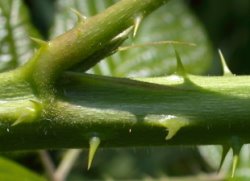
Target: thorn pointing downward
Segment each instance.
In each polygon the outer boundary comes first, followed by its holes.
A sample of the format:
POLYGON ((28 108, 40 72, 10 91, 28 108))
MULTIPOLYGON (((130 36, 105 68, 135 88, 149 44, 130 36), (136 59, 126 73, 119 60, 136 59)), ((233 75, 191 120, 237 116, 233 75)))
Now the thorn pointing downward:
POLYGON ((220 164, 217 172, 219 173, 221 169, 227 155, 230 149, 231 148, 227 145, 223 145, 222 150, 223 148, 222 153, 220 164))
POLYGON ((135 37, 138 31, 140 25, 142 21, 142 16, 137 16, 134 21, 134 26, 133 37, 135 37))
POLYGON ((231 177, 233 178, 235 174, 236 169, 238 165, 239 160, 239 156, 241 149, 243 145, 239 137, 232 137, 231 144, 232 144, 233 156, 233 161, 232 168, 231 177))
POLYGON ((239 153, 237 153, 233 152, 233 162, 232 167, 231 178, 233 178, 235 174, 236 169, 238 165, 239 157, 239 153))
POLYGON ((82 23, 86 21, 87 17, 83 15, 78 11, 76 9, 70 8, 70 9, 77 17, 78 23, 82 23))
POLYGON ((218 51, 220 56, 221 64, 222 64, 223 72, 224 76, 232 76, 233 75, 229 68, 228 67, 224 57, 223 54, 220 49, 218 51))
POLYGON ((97 149, 100 143, 101 142, 99 137, 92 137, 89 141, 90 146, 89 150, 88 161, 88 167, 87 169, 89 170, 91 166, 93 160, 97 149))

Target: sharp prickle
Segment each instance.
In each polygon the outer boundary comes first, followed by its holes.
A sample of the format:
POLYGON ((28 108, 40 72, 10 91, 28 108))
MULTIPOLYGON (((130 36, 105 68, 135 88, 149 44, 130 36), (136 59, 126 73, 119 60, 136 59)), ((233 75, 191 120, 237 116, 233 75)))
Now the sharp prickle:
POLYGON ((95 137, 90 138, 89 143, 89 147, 90 145, 89 149, 88 162, 88 170, 90 169, 94 158, 96 152, 99 146, 101 141, 100 138, 95 136, 95 137))
POLYGON ((79 23, 81 23, 86 21, 87 19, 87 17, 83 15, 78 11, 75 9, 71 8, 71 10, 77 17, 78 24, 79 23))
POLYGON ((218 51, 219 53, 222 66, 223 70, 223 75, 226 76, 232 76, 233 75, 228 66, 225 59, 223 54, 221 50, 219 49, 218 51))

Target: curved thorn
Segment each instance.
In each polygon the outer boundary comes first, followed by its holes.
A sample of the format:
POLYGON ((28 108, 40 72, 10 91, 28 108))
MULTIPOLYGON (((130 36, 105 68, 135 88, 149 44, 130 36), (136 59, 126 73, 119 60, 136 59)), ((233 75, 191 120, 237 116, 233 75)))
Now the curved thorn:
POLYGON ((78 23, 82 23, 86 21, 87 17, 81 14, 80 12, 73 8, 70 8, 70 9, 77 17, 77 19, 78 23))
POLYGON ((222 149, 222 155, 218 170, 217 171, 218 174, 221 170, 223 164, 228 153, 230 149, 231 148, 227 145, 223 145, 222 147, 223 151, 222 149))
POLYGON ((100 138, 95 136, 96 137, 92 137, 89 141, 90 146, 89 150, 88 161, 88 167, 87 169, 89 170, 91 166, 93 160, 97 149, 100 144, 101 141, 100 138))
POLYGON ((135 37, 138 31, 138 30, 143 18, 141 17, 143 16, 137 16, 134 20, 134 26, 133 37, 135 37))
POLYGON ((37 45, 42 46, 47 45, 47 42, 43 40, 37 38, 31 37, 29 38, 37 44, 37 45))
POLYGON ((188 78, 187 77, 186 71, 183 65, 179 54, 176 50, 177 49, 174 49, 177 63, 176 73, 184 78, 188 78))
POLYGON ((224 57, 223 54, 220 49, 218 51, 219 53, 222 66, 223 70, 223 75, 226 76, 232 76, 233 75, 229 68, 228 67, 224 57))

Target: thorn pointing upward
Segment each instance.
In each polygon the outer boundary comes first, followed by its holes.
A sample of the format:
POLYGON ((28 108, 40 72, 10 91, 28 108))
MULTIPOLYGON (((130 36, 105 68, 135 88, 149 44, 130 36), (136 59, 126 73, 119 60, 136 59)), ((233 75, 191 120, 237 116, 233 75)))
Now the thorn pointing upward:
POLYGON ((35 42, 35 43, 41 47, 42 46, 46 45, 48 43, 45 41, 37 38, 31 37, 30 38, 31 40, 35 42))
POLYGON ((96 137, 92 137, 89 141, 90 146, 89 150, 88 161, 88 171, 91 167, 91 165, 93 160, 98 147, 101 141, 100 142, 100 138, 95 136, 96 137))
POLYGON ((179 54, 176 50, 177 49, 173 49, 175 50, 176 59, 177 63, 176 73, 184 78, 187 78, 187 75, 185 69, 183 65, 179 54))
POLYGON ((224 57, 223 54, 220 49, 218 51, 220 56, 221 64, 222 64, 223 72, 224 76, 232 76, 233 75, 229 68, 228 67, 224 57))
POLYGON ((70 8, 70 9, 77 17, 78 23, 82 23, 86 21, 87 17, 83 15, 78 11, 76 9, 70 8))

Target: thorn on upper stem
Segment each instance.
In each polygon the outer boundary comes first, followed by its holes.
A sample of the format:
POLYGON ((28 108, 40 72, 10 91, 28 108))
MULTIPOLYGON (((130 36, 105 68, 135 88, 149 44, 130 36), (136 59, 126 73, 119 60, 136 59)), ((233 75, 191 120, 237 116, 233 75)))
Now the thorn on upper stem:
POLYGON ((39 46, 41 47, 48 44, 47 43, 47 42, 43 40, 37 38, 31 37, 29 38, 39 46))
POLYGON ((135 37, 138 31, 140 25, 142 21, 143 17, 139 15, 140 16, 137 16, 134 20, 134 26, 133 37, 135 37))
POLYGON ((80 12, 73 8, 70 8, 71 11, 77 16, 77 20, 79 24, 82 23, 84 23, 86 21, 87 17, 81 14, 80 12))
POLYGON ((130 27, 126 29, 122 32, 116 36, 111 40, 111 42, 114 41, 122 39, 122 40, 127 39, 133 29, 133 26, 130 26, 130 27))
POLYGON ((223 75, 226 76, 232 76, 233 74, 232 73, 227 65, 227 64, 223 55, 223 54, 220 49, 218 51, 219 53, 222 66, 223 70, 223 75))
POLYGON ((181 76, 186 79, 188 78, 186 71, 183 65, 179 54, 176 50, 177 49, 174 49, 176 58, 177 66, 176 71, 176 75, 177 73, 180 77, 181 76))

